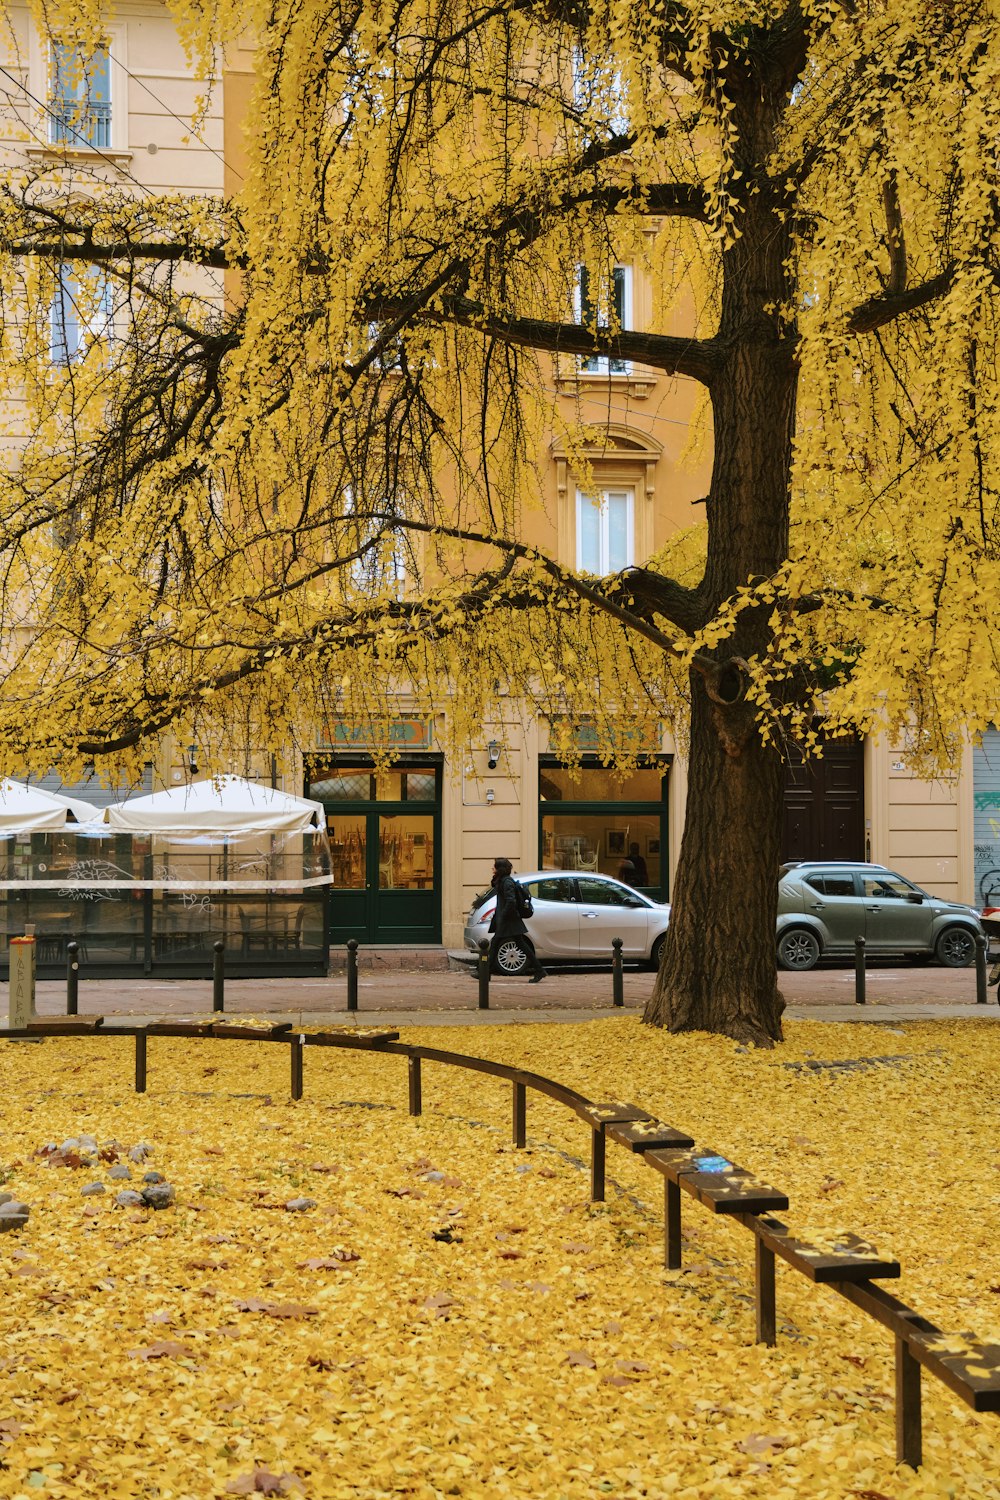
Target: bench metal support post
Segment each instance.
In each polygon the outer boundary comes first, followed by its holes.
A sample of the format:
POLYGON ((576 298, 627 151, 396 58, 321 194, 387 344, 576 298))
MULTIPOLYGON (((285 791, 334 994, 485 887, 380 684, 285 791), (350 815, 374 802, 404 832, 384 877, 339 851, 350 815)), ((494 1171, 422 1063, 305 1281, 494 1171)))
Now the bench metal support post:
POLYGON ((526 1141, 526 1084, 515 1082, 513 1086, 513 1128, 512 1137, 514 1147, 524 1148, 526 1141))
POLYGON ((421 1057, 409 1057, 408 1062, 409 1116, 420 1116, 422 1112, 422 1092, 421 1057))
POLYGON ((591 1202, 603 1202, 605 1198, 605 1172, 606 1142, 603 1128, 599 1127, 592 1130, 591 1169, 591 1202))
POLYGON ((624 1003, 623 972, 623 963, 622 959, 623 941, 619 936, 612 940, 613 957, 612 965, 613 1005, 617 1007, 622 1007, 624 1003))
POLYGON ((986 1005, 988 998, 987 973, 987 943, 984 935, 980 933, 975 935, 976 1003, 986 1005))
POLYGON ((304 1041, 301 1037, 297 1036, 290 1041, 290 1081, 291 1099, 296 1100, 301 1100, 303 1096, 303 1077, 304 1041))
POLYGON ((865 961, 866 939, 858 936, 855 940, 855 1002, 862 1005, 866 1003, 865 986, 866 982, 865 961))
POLYGON ((756 1326, 756 1342, 773 1347, 776 1343, 775 1254, 756 1236, 755 1275, 756 1326))
POLYGON ((490 1002, 489 998, 490 968, 489 954, 490 944, 486 938, 480 940, 479 947, 479 955, 477 961, 478 993, 478 1009, 488 1009, 490 1002))
POLYGON ((904 1463, 915 1469, 920 1467, 922 1460, 921 1379, 920 1364, 911 1353, 906 1339, 897 1335, 895 1341, 896 1457, 898 1463, 904 1463))
POLYGON ((672 1270, 680 1269, 682 1264, 681 1241, 681 1198, 679 1185, 666 1178, 664 1184, 664 1268, 672 1270))
POLYGON ((352 938, 347 941, 347 992, 346 1007, 349 1012, 356 1012, 358 1008, 358 968, 357 963, 358 941, 352 938))
POLYGON ((144 1031, 137 1031, 135 1035, 135 1093, 146 1093, 147 1071, 147 1037, 144 1031))
POLYGON ((67 945, 67 998, 66 1013, 70 1016, 78 1015, 79 948, 77 941, 70 941, 67 945))
POLYGON ((214 953, 213 968, 213 1012, 224 1013, 225 962, 224 954, 225 946, 223 940, 217 940, 213 946, 214 953))

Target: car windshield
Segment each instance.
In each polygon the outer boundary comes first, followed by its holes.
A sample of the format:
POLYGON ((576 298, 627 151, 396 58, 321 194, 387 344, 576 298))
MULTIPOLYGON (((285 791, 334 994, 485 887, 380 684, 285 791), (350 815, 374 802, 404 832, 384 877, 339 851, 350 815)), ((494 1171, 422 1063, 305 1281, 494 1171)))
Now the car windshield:
POLYGON ((488 890, 476 895, 473 901, 471 909, 473 913, 477 910, 494 895, 493 889, 488 890))

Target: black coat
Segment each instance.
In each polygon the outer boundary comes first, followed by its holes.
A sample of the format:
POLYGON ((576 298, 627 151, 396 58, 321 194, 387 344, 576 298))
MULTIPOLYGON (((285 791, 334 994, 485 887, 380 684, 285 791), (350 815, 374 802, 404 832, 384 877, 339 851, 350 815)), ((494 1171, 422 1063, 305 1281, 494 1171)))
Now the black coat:
POLYGON ((491 934, 495 932, 500 939, 509 937, 527 935, 527 928, 518 910, 516 884, 512 876, 504 876, 496 887, 497 897, 497 906, 488 928, 491 934))

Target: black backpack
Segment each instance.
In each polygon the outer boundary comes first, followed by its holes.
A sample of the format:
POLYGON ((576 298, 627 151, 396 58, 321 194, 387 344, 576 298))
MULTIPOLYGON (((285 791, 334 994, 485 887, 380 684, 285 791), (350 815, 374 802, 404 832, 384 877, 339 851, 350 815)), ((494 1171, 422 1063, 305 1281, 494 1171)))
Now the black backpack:
POLYGON ((534 915, 533 904, 531 897, 527 891, 516 879, 514 883, 516 903, 518 915, 523 919, 529 918, 534 915))

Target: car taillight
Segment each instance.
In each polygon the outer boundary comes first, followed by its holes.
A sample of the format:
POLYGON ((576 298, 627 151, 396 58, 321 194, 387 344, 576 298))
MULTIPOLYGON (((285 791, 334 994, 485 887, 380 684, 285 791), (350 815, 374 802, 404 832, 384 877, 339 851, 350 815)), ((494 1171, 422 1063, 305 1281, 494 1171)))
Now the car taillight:
POLYGON ((493 901, 483 906, 476 914, 475 920, 478 922, 487 921, 493 916, 497 904, 493 901))

